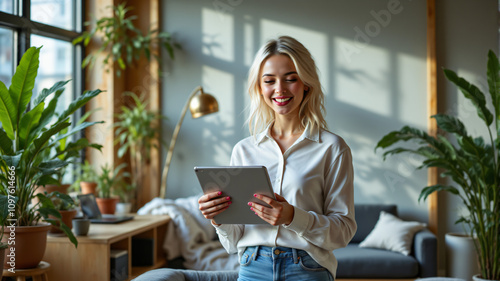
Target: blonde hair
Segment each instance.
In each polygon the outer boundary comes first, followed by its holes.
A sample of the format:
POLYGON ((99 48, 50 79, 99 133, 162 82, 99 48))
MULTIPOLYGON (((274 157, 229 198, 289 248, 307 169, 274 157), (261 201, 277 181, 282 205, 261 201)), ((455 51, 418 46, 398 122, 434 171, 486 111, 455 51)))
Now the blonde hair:
POLYGON ((325 110, 324 103, 324 96, 314 60, 309 52, 300 42, 293 38, 288 36, 282 36, 278 38, 268 41, 257 53, 249 71, 248 82, 248 91, 251 100, 250 107, 250 115, 247 121, 251 135, 255 135, 261 132, 270 122, 274 121, 274 112, 265 102, 261 94, 259 76, 263 62, 271 56, 276 55, 286 55, 291 59, 295 66, 298 76, 309 89, 304 93, 304 97, 299 110, 299 117, 304 128, 308 125, 311 131, 315 129, 327 129, 327 124, 324 118, 323 114, 325 110))

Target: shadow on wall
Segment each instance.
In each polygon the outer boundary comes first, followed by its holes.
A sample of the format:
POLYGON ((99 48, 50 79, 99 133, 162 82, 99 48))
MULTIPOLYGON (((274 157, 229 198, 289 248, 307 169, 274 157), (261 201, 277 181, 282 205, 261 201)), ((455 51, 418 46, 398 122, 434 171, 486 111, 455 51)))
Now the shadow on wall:
POLYGON ((200 84, 218 99, 220 110, 218 114, 194 121, 186 119, 180 134, 168 181, 168 197, 181 197, 198 193, 200 189, 192 168, 198 165, 228 165, 232 148, 236 142, 248 135, 245 107, 248 103, 246 92, 246 80, 249 67, 258 48, 269 39, 281 35, 290 35, 301 41, 315 57, 326 96, 327 119, 331 131, 342 136, 351 147, 354 159, 356 202, 398 203, 402 214, 409 213, 424 222, 427 218, 426 204, 418 204, 417 200, 420 189, 426 185, 426 173, 413 171, 418 165, 418 159, 409 158, 389 159, 384 163, 379 153, 375 154, 373 149, 380 138, 390 131, 409 125, 425 128, 427 123, 426 96, 426 1, 394 0, 325 1, 315 0, 310 1, 216 0, 212 1, 196 0, 191 1, 169 0, 163 3, 164 29, 174 31, 183 48, 173 65, 171 73, 164 79, 164 112, 169 118, 165 125, 165 139, 170 139, 171 133, 180 113, 180 105, 184 104, 191 89, 200 84))

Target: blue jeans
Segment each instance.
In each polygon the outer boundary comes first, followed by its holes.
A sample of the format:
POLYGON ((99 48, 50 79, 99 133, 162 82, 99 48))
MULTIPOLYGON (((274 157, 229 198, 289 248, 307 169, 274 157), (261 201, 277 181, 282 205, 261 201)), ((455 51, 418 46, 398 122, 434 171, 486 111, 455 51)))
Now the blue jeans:
POLYGON ((283 247, 271 247, 257 246, 255 247, 247 247, 240 260, 240 268, 238 281, 279 281, 283 280, 290 281, 303 281, 307 280, 330 281, 334 280, 332 276, 328 270, 321 266, 309 256, 306 251, 283 247))

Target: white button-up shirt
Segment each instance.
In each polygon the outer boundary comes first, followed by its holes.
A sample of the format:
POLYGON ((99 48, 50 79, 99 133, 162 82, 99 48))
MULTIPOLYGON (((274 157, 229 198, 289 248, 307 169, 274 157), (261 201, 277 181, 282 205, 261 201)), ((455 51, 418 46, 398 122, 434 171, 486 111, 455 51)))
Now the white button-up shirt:
POLYGON ((240 258, 246 247, 259 245, 272 247, 281 246, 304 250, 322 266, 329 270, 335 278, 337 263, 332 251, 346 246, 355 234, 357 226, 354 215, 353 175, 352 158, 350 149, 343 139, 337 135, 325 130, 310 131, 308 126, 303 134, 283 153, 275 140, 271 136, 269 125, 267 129, 255 137, 248 137, 235 145, 231 159, 231 165, 236 166, 261 165, 267 167, 274 192, 284 197, 294 208, 294 216, 292 222, 288 225, 273 226, 268 224, 260 225, 221 225, 216 227, 221 243, 229 253, 238 253, 240 258))

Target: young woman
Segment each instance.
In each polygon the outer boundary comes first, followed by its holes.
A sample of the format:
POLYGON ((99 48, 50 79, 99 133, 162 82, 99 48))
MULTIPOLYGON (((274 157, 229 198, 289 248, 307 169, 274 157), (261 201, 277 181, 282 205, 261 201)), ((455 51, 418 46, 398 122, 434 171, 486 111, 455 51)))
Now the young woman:
MULTIPOLYGON (((357 227, 354 219, 353 176, 351 150, 341 137, 328 131, 324 117, 324 98, 315 63, 309 51, 298 41, 290 37, 283 36, 270 41, 259 50, 250 69, 248 81, 251 100, 249 123, 251 137, 242 140, 234 147, 230 164, 236 166, 259 165, 267 167, 277 200, 258 194, 254 196, 272 207, 250 202, 248 207, 269 224, 251 225, 218 225, 212 220, 222 244, 229 253, 239 253, 241 267, 238 280, 334 280, 337 263, 332 251, 337 248, 345 247, 354 235, 357 227)), ((199 208, 207 220, 226 210, 232 202, 230 198, 221 196, 219 191, 199 197, 199 208)))

